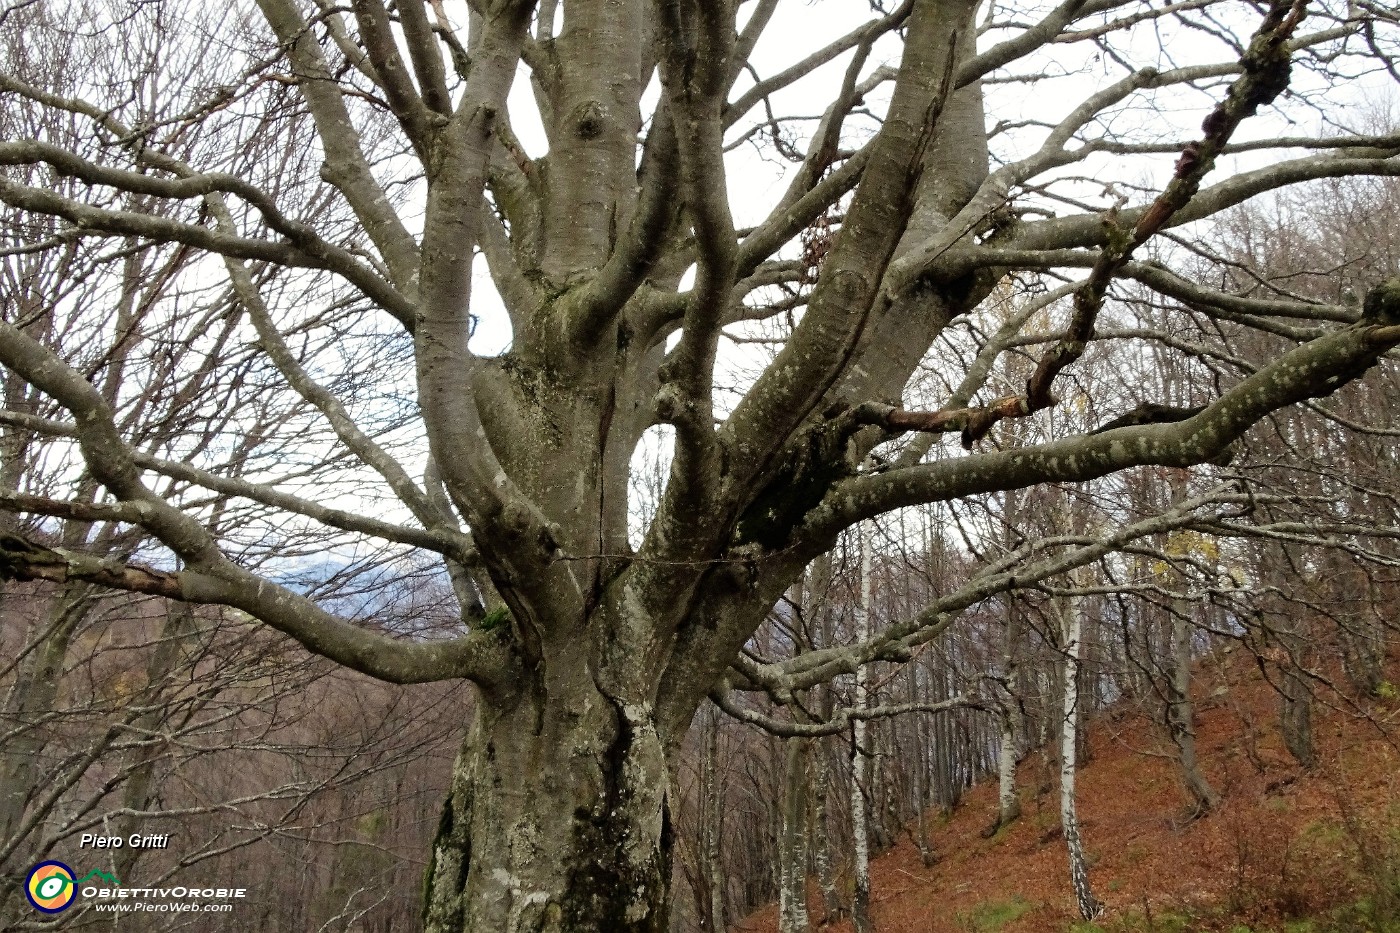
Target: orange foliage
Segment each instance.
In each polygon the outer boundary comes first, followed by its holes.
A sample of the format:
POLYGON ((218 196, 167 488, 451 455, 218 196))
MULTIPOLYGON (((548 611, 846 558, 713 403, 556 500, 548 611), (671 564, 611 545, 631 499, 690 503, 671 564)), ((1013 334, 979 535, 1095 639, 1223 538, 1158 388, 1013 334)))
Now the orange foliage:
MULTIPOLYGON (((1199 918, 1192 929, 1228 930, 1236 923, 1265 924, 1353 903, 1365 894, 1358 881, 1358 842, 1376 841, 1400 821, 1400 707, 1394 699, 1353 703, 1337 696, 1319 696, 1313 714, 1319 766, 1306 773, 1290 758, 1277 731, 1277 694, 1261 677, 1252 657, 1226 657, 1207 662, 1198 677, 1197 730, 1203 770, 1225 799, 1218 810, 1193 821, 1160 729, 1138 714, 1099 717, 1091 726, 1092 761, 1080 771, 1080 810, 1094 891, 1108 908, 1101 924, 1126 915, 1186 911, 1199 918)), ((946 822, 932 820, 937 863, 926 869, 908 836, 872 864, 873 912, 877 933, 967 933, 980 907, 1024 901, 1026 912, 997 929, 1010 933, 1063 933, 1076 919, 1054 791, 1036 797, 1039 752, 1030 753, 1020 771, 1024 817, 989 840, 980 835, 997 811, 995 781, 972 788, 946 822)), ((731 928, 736 933, 776 933, 776 908, 771 905, 731 928)), ((821 913, 820 892, 808 884, 814 928, 821 913)), ((825 927, 832 933, 847 933, 848 922, 825 927)))

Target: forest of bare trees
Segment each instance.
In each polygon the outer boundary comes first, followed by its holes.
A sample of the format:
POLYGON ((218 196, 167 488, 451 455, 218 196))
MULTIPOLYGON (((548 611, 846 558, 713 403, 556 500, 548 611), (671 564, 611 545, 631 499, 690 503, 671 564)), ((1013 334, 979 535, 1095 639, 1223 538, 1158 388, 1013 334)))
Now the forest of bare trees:
POLYGON ((989 839, 1032 815, 1055 824, 1066 899, 1089 922, 1113 902, 1096 880, 1078 787, 1095 754, 1090 725, 1133 714, 1148 725, 1132 747, 1172 765, 1183 826, 1231 804, 1196 747, 1200 672, 1244 656, 1276 695, 1276 725, 1300 774, 1321 768, 1314 723, 1328 709, 1393 732, 1400 591, 1400 15, 1370 0, 987 0, 541 0, 256 0, 217 5, 144 0, 4 0, 0 24, 0 927, 522 933, 722 931, 775 902, 780 933, 874 923, 870 862, 905 840, 928 866, 944 858, 939 826, 978 781, 998 786, 981 820, 989 839), (246 888, 226 912, 118 914, 86 895, 52 915, 35 908, 30 867, 52 859, 133 885, 246 888), (163 848, 91 847, 83 837, 168 836, 163 848))

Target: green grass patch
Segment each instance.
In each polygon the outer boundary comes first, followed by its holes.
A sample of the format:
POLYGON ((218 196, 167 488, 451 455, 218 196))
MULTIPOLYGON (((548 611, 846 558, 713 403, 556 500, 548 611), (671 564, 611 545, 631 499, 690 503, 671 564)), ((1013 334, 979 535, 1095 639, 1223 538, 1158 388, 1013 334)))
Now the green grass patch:
POLYGON ((1077 923, 1071 927, 1069 933, 1198 933, 1199 928, 1193 924, 1193 919, 1187 915, 1169 911, 1154 911, 1151 916, 1135 911, 1126 914, 1109 921, 1077 923))
POLYGON ((1018 895, 1008 900, 989 901, 979 904, 968 911, 958 914, 959 924, 972 933, 995 933, 1032 910, 1032 905, 1023 898, 1018 895))

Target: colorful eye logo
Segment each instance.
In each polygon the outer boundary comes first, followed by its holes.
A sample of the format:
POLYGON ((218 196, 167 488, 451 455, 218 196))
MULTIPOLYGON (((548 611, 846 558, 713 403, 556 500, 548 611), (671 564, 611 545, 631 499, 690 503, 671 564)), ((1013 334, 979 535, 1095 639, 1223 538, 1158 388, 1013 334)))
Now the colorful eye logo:
POLYGON ((66 864, 56 861, 45 861, 34 866, 29 872, 25 884, 26 896, 33 907, 42 913, 55 914, 69 907, 75 898, 76 890, 73 871, 66 864))

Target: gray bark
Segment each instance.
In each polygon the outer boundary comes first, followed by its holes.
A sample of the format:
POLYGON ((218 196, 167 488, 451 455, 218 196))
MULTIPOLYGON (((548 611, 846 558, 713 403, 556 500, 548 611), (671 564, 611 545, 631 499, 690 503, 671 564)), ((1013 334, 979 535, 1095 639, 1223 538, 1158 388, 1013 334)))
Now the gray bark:
POLYGON ((1167 700, 1167 714, 1169 730, 1176 745, 1183 784, 1191 799, 1196 813, 1201 814, 1215 808, 1219 803, 1219 796, 1201 771, 1196 748, 1194 707, 1190 696, 1192 663, 1191 643, 1195 628, 1189 616, 1190 606, 1183 601, 1176 601, 1171 618, 1171 650, 1169 660, 1167 700))
MULTIPOLYGON (((1307 623, 1295 606, 1281 599, 1274 614, 1275 634, 1282 649, 1280 661, 1280 726, 1285 746, 1296 761, 1305 768, 1310 768, 1317 762, 1312 733, 1312 687, 1306 669, 1308 641, 1307 623)), ((1277 586, 1280 593, 1286 593, 1287 570, 1299 566, 1298 556, 1292 547, 1285 545, 1279 549, 1278 558, 1270 561, 1265 577, 1277 586)))
POLYGON ((721 851, 724 825, 723 783, 719 776, 719 730, 717 711, 708 717, 702 728, 703 742, 701 758, 700 817, 699 846, 701 863, 698 872, 701 883, 701 924, 703 929, 718 931, 724 929, 726 880, 721 851))
MULTIPOLYGON (((1020 607, 1013 597, 1007 596, 1002 649, 1001 711, 998 718, 999 728, 997 762, 998 784, 998 814, 992 833, 1006 826, 1021 816, 1020 799, 1016 788, 1017 770, 1020 754, 1019 743, 1023 717, 1021 698, 1018 693, 1021 643, 1024 636, 1020 607)), ((1018 516, 1016 492, 1008 491, 1005 498, 1003 519, 1008 550, 1012 544, 1018 516)))
POLYGON ((572 677, 562 672, 547 688, 570 697, 562 708, 544 701, 544 694, 524 690, 506 702, 482 703, 454 769, 452 788, 435 838, 426 886, 425 929, 430 933, 486 930, 513 933, 596 930, 644 933, 666 932, 671 839, 669 773, 653 713, 645 703, 621 703, 601 692, 577 665, 572 677))
MULTIPOLYGON (((928 823, 928 811, 931 804, 928 788, 928 750, 922 717, 913 719, 910 723, 910 755, 903 766, 911 784, 911 795, 915 812, 914 821, 915 843, 920 855, 921 863, 926 867, 931 867, 936 860, 928 823)), ((907 670, 907 701, 911 706, 921 701, 921 675, 923 664, 911 663, 907 670)))
POLYGON ((1342 651, 1343 668, 1354 689, 1366 696, 1375 696, 1384 681, 1385 642, 1386 628, 1378 601, 1376 582, 1361 569, 1350 566, 1335 552, 1329 552, 1332 582, 1331 593, 1338 621, 1338 637, 1342 651))
POLYGON ((90 608, 91 588, 81 583, 65 588, 55 595, 47 613, 36 617, 31 636, 41 638, 40 644, 24 660, 5 698, 3 716, 0 720, 10 737, 0 748, 0 847, 8 848, 24 824, 31 794, 39 787, 37 779, 45 764, 43 753, 48 743, 47 730, 53 713, 72 636, 90 608))
MULTIPOLYGON (((868 827, 869 818, 867 798, 869 779, 869 757, 866 752, 867 724, 863 718, 854 721, 851 757, 852 773, 850 801, 852 828, 853 897, 851 915, 856 933, 869 933, 872 929, 870 914, 870 876, 869 869, 870 849, 868 827)), ((857 529, 860 557, 860 592, 855 615, 856 637, 865 638, 870 634, 870 608, 872 595, 870 530, 868 523, 862 523, 857 529)), ((867 706, 868 665, 857 668, 853 706, 859 709, 867 706)))
POLYGON ((1063 715, 1060 748, 1060 802, 1062 827, 1068 854, 1071 884, 1080 915, 1087 921, 1093 921, 1102 911, 1102 907, 1093 893, 1088 879, 1088 869, 1077 810, 1076 786, 1080 705, 1078 685, 1083 622, 1078 597, 1070 597, 1063 609, 1063 638, 1064 668, 1063 715))
POLYGON ((837 884, 837 870, 836 841, 831 826, 831 802, 829 750, 824 746, 819 746, 813 762, 813 784, 812 793, 814 806, 813 821, 814 832, 811 845, 818 884, 821 890, 823 909, 821 923, 825 925, 838 922, 845 914, 837 884))
POLYGON ((809 835, 807 831, 810 747, 811 739, 791 738, 786 740, 785 775, 781 833, 779 851, 780 894, 779 913, 779 933, 807 933, 810 924, 807 907, 806 885, 809 835))
MULTIPOLYGON (((831 750, 829 741, 818 738, 812 759, 812 815, 813 837, 810 847, 823 904, 821 925, 838 922, 845 914, 837 884, 837 868, 840 860, 837 848, 837 840, 832 830, 831 750)), ((814 620, 822 648, 834 643, 834 617, 825 600, 832 582, 831 556, 828 551, 814 560, 809 575, 807 607, 814 620)), ((830 719, 834 708, 834 685, 828 683, 818 687, 818 707, 823 719, 830 719)))
POLYGON ((998 815, 993 831, 999 830, 1019 818, 1021 814, 1021 806, 1016 784, 1019 757, 1018 738, 1019 713, 1015 709, 1017 701, 1013 698, 1008 706, 999 717, 998 754, 997 760, 998 782, 998 815))

